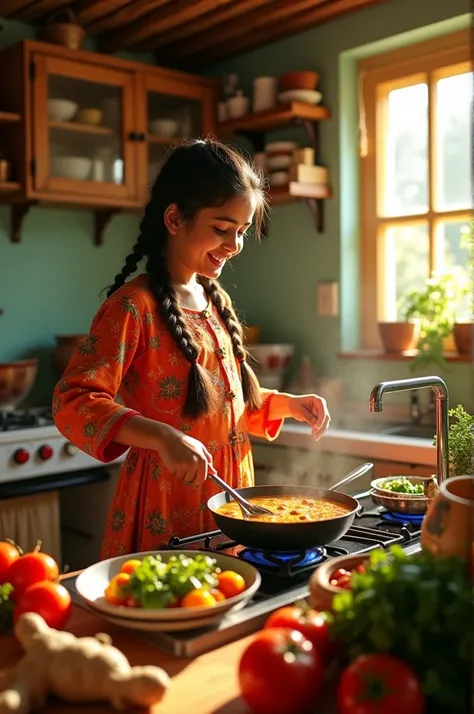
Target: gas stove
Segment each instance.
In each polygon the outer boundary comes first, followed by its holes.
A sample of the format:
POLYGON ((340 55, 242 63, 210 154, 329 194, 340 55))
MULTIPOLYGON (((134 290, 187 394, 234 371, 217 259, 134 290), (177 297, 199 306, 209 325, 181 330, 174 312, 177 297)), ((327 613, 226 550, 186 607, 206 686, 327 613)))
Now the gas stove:
POLYGON ((37 407, 28 409, 0 410, 0 485, 75 471, 100 467, 102 462, 81 451, 61 434, 55 426, 50 407, 37 407))
MULTIPOLYGON (((261 586, 253 598, 240 610, 227 616, 218 624, 191 631, 171 633, 167 632, 148 634, 141 632, 135 635, 175 656, 191 658, 258 630, 272 611, 307 597, 309 593, 309 579, 313 571, 321 564, 331 558, 343 555, 369 552, 377 548, 386 549, 397 542, 409 555, 420 551, 421 517, 403 517, 390 514, 381 507, 372 508, 373 504, 368 494, 360 494, 359 499, 368 510, 361 514, 343 538, 322 548, 317 548, 303 552, 268 552, 251 550, 230 540, 220 531, 182 538, 175 537, 162 549, 186 549, 225 553, 231 556, 244 559, 256 566, 262 577, 261 586)), ((75 577, 62 581, 70 591, 74 601, 84 607, 75 590, 75 577)))

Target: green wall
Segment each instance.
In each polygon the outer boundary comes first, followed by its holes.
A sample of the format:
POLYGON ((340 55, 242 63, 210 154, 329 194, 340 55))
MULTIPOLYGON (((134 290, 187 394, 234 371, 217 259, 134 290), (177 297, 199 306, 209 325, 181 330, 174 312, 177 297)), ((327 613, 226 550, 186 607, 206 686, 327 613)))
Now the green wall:
MULTIPOLYGON (((358 242, 358 143, 356 63, 358 57, 378 53, 467 26, 469 6, 468 0, 389 0, 389 1, 219 64, 207 71, 212 77, 234 72, 239 75, 241 86, 251 97, 253 77, 301 69, 315 69, 321 74, 320 88, 324 96, 323 103, 331 109, 333 118, 320 126, 320 160, 330 168, 334 197, 325 203, 325 233, 319 236, 314 230, 310 213, 305 205, 278 207, 274 210, 270 238, 261 245, 249 243, 226 278, 227 285, 248 322, 262 325, 264 341, 287 341, 295 344, 300 354, 306 353, 311 356, 317 374, 345 377, 349 398, 364 402, 373 384, 382 379, 396 379, 412 376, 407 363, 340 359, 335 356, 341 349, 354 347, 357 339, 358 315, 358 279, 357 264, 358 242), (341 280, 342 315, 338 318, 318 317, 316 305, 317 286, 320 281, 341 280)), ((450 364, 450 371, 440 375, 447 380, 452 402, 462 402, 474 410, 473 366, 466 364, 450 364)), ((274 137, 306 139, 301 131, 293 130, 274 137)), ((431 367, 427 373, 439 372, 437 367, 431 367)), ((407 396, 399 395, 400 400, 407 400, 407 396)))
MULTIPOLYGON (((379 6, 357 13, 212 68, 214 76, 236 70, 248 92, 254 76, 302 68, 316 68, 320 73, 324 102, 333 110, 333 119, 321 128, 322 160, 331 170, 334 198, 326 203, 326 227, 324 235, 316 235, 310 214, 305 205, 294 205, 274 210, 270 239, 259 246, 250 243, 225 276, 225 282, 248 321, 262 324, 264 340, 293 341, 300 352, 312 355, 317 374, 340 375, 345 378, 351 398, 365 401, 372 383, 380 379, 410 376, 407 366, 400 363, 339 360, 335 356, 341 345, 341 320, 337 318, 317 318, 316 291, 318 281, 340 279, 342 263, 345 271, 342 299, 354 305, 354 267, 357 254, 354 216, 349 209, 340 223, 341 187, 357 198, 357 185, 350 175, 350 167, 341 174, 340 167, 341 117, 339 63, 346 59, 345 76, 350 76, 351 50, 383 38, 454 17, 468 11, 467 0, 415 0, 392 0, 379 6)), ((32 209, 24 223, 23 240, 18 244, 9 243, 10 216, 8 208, 0 206, 0 306, 5 312, 0 318, 0 360, 20 358, 33 353, 41 356, 40 374, 31 397, 33 403, 48 403, 55 378, 50 367, 50 354, 56 334, 73 333, 86 330, 101 300, 100 293, 117 272, 138 231, 138 217, 118 216, 109 223, 104 246, 95 248, 92 241, 92 216, 91 212, 53 209, 32 209)), ((463 401, 474 409, 470 365, 456 365, 446 374, 453 402, 463 401)), ((32 29, 20 23, 1 21, 0 48, 23 38, 35 36, 32 29)), ((349 153, 357 145, 357 124, 351 129, 353 94, 349 85, 348 119, 349 153)), ((344 334, 350 342, 351 324, 358 318, 345 310, 344 334)), ((303 134, 292 132, 288 136, 304 138, 303 134)))

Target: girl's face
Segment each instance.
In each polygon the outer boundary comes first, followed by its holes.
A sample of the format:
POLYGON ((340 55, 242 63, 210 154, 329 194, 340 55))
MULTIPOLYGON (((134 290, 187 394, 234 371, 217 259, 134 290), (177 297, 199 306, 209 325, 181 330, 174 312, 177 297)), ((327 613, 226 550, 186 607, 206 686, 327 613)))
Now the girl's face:
POLYGON ((187 222, 183 220, 175 204, 167 208, 164 218, 169 235, 168 246, 168 269, 174 281, 187 282, 197 274, 210 279, 218 278, 228 260, 242 251, 245 235, 252 222, 256 205, 255 196, 237 196, 221 206, 201 209, 196 215, 193 221, 187 222))

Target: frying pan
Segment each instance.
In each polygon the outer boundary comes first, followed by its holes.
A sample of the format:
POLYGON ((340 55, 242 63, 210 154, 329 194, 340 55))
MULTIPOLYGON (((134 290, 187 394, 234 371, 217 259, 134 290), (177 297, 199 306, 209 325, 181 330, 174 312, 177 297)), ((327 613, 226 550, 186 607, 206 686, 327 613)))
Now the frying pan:
POLYGON ((294 486, 260 486, 237 489, 238 493, 246 499, 255 497, 298 496, 316 500, 329 499, 346 507, 350 510, 344 515, 321 521, 306 521, 294 523, 285 523, 263 522, 251 518, 246 520, 223 515, 217 511, 223 505, 233 500, 228 493, 222 492, 211 497, 206 504, 212 513, 217 526, 226 536, 240 544, 254 549, 276 551, 300 551, 329 544, 341 538, 350 528, 356 515, 362 508, 357 499, 345 494, 337 492, 336 489, 360 476, 374 466, 370 463, 365 463, 329 489, 294 486))

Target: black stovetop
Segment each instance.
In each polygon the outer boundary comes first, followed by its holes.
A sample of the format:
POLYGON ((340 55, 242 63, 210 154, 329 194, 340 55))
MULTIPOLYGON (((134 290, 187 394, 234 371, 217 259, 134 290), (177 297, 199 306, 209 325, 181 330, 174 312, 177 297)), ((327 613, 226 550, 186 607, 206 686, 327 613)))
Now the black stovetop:
POLYGON ((52 426, 54 423, 50 406, 43 408, 20 409, 4 410, 0 409, 0 432, 5 431, 14 431, 24 429, 46 426, 52 426))

